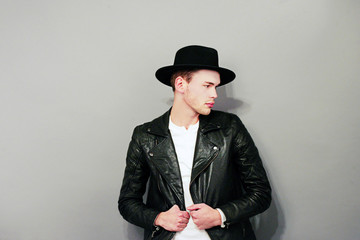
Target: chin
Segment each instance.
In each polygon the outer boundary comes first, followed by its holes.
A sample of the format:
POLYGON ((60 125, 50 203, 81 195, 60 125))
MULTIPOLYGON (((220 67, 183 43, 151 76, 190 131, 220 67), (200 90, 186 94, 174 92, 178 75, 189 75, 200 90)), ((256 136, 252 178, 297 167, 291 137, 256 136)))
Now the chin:
POLYGON ((211 111, 211 109, 206 109, 208 110, 203 110, 198 113, 201 115, 209 115, 211 111))

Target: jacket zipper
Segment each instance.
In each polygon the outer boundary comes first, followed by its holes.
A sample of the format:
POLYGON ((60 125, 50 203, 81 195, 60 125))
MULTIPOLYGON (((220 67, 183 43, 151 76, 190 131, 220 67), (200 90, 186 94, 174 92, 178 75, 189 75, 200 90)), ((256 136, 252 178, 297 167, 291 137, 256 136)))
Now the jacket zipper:
POLYGON ((218 150, 216 153, 211 159, 205 167, 195 176, 191 182, 190 181, 189 187, 189 189, 195 179, 203 172, 203 170, 207 168, 214 160, 217 156, 218 156, 219 152, 218 150))
MULTIPOLYGON (((189 186, 189 190, 191 194, 190 188, 195 179, 202 173, 204 169, 208 168, 208 167, 214 160, 217 156, 218 156, 219 152, 218 150, 213 157, 212 157, 208 163, 203 169, 203 170, 198 173, 193 179, 190 183, 189 186)), ((211 238, 211 234, 208 233, 210 238, 211 238)))
MULTIPOLYGON (((155 229, 149 237, 148 239, 150 240, 153 239, 156 233, 156 232, 160 230, 160 227, 158 226, 157 225, 155 229)), ((174 235, 173 231, 172 233, 171 231, 170 238, 168 239, 172 239, 174 235)))
POLYGON ((156 233, 156 232, 160 230, 160 227, 158 226, 156 226, 154 231, 152 232, 150 240, 151 239, 152 239, 156 233))

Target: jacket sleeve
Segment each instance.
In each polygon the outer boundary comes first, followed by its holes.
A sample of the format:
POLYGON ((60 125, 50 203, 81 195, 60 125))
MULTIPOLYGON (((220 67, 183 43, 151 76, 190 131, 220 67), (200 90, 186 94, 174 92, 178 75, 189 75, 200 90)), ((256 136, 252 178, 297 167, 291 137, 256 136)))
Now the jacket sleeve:
POLYGON ((153 224, 156 217, 160 212, 145 205, 143 201, 143 196, 146 190, 146 186, 149 176, 149 168, 143 156, 139 141, 135 138, 141 133, 140 127, 136 127, 134 131, 132 137, 128 150, 126 160, 126 164, 123 181, 118 202, 118 208, 123 218, 131 223, 149 230, 152 230, 154 226, 153 224))
POLYGON ((219 207, 224 213, 226 217, 226 224, 231 224, 249 218, 266 210, 270 206, 271 200, 271 188, 264 168, 257 149, 251 137, 239 118, 235 115, 235 139, 233 148, 235 152, 233 160, 237 168, 238 175, 240 178, 241 185, 243 190, 243 194, 239 198, 219 207))

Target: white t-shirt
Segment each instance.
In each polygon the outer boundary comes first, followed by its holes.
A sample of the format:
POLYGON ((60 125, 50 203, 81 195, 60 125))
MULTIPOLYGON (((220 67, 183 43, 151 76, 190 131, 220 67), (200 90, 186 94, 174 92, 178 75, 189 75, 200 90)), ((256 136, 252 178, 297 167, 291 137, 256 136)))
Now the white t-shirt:
MULTIPOLYGON (((199 120, 195 125, 191 125, 187 130, 185 127, 180 127, 176 125, 172 122, 170 117, 169 125, 169 129, 174 143, 177 156, 180 168, 181 175, 184 191, 185 205, 186 207, 190 206, 194 204, 190 194, 190 184, 191 174, 193 163, 194 155, 197 133, 199 125, 199 120)), ((210 240, 210 238, 206 231, 198 229, 190 216, 189 222, 186 228, 182 231, 175 234, 173 240, 190 240, 194 239, 199 240, 210 240)))

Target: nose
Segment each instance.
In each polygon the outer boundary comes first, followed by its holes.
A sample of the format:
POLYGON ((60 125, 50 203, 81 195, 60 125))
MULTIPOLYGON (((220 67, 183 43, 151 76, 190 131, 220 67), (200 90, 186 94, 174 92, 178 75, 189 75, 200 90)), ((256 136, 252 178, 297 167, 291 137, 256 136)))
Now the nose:
POLYGON ((215 99, 218 97, 216 88, 214 86, 211 96, 214 100, 215 99))

